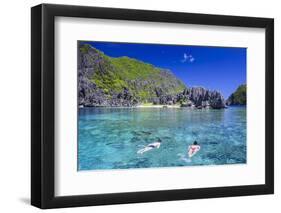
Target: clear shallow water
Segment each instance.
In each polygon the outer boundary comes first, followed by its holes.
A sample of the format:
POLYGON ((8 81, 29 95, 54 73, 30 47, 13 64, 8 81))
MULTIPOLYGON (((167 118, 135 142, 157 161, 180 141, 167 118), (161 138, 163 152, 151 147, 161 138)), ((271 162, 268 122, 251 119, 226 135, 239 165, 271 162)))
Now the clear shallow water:
POLYGON ((246 163, 246 107, 229 107, 228 109, 216 110, 193 110, 185 108, 175 109, 147 108, 85 108, 79 109, 78 142, 78 170, 115 169, 165 167, 203 165, 212 165, 237 164, 246 163), (147 152, 141 155, 136 152, 146 145, 155 141, 158 137, 162 140, 161 147, 147 152), (196 139, 201 146, 201 150, 190 160, 187 155, 187 148, 196 139))

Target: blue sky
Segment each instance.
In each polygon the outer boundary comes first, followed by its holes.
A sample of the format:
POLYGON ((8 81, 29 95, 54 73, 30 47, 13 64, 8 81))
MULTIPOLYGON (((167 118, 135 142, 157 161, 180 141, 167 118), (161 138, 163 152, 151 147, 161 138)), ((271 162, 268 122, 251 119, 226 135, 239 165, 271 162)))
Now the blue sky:
POLYGON ((199 46, 173 45, 149 44, 121 43, 105 42, 85 42, 100 50, 111 57, 115 57, 126 56, 140 60, 144 62, 152 64, 157 67, 165 68, 170 70, 188 86, 202 86, 208 89, 217 90, 221 92, 226 99, 229 95, 236 90, 239 85, 246 83, 246 48, 217 47, 199 46))

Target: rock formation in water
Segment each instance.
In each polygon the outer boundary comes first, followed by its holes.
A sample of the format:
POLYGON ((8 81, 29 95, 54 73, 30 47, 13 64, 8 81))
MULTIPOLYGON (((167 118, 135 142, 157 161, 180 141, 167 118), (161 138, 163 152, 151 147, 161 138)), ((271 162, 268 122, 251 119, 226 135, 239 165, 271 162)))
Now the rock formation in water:
POLYGON ((176 78, 170 71, 154 67, 154 66, 137 60, 126 57, 113 58, 105 55, 105 54, 87 44, 79 45, 78 56, 78 80, 79 102, 80 105, 89 106, 132 106, 148 101, 157 96, 157 91, 167 94, 175 95, 186 88, 183 82, 176 78))
POLYGON ((223 96, 217 91, 213 91, 207 90, 201 87, 197 87, 189 89, 190 93, 190 100, 196 105, 194 106, 209 107, 216 109, 225 108, 225 102, 223 96))
POLYGON ((78 100, 80 106, 104 106, 119 107, 123 106, 128 107, 136 106, 143 103, 149 103, 167 105, 180 104, 184 107, 211 108, 219 109, 225 107, 225 102, 222 95, 216 91, 212 91, 199 87, 189 88, 169 70, 158 68, 138 60, 127 57, 120 57, 116 58, 110 57, 88 44, 80 44, 78 47, 78 100))
POLYGON ((226 102, 227 105, 246 105, 247 101, 245 100, 247 99, 246 94, 246 84, 242 84, 244 85, 241 85, 237 88, 235 92, 230 95, 226 102))

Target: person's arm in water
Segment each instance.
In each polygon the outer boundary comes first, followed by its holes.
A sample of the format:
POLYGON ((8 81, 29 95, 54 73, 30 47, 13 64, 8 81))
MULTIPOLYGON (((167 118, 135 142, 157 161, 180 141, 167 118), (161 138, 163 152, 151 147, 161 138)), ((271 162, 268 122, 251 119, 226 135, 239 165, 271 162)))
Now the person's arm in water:
POLYGON ((155 148, 159 148, 161 143, 159 142, 155 142, 153 143, 147 145, 147 146, 155 148))
POLYGON ((150 147, 148 147, 148 146, 144 148, 137 151, 138 154, 142 154, 154 148, 150 147))
POLYGON ((159 142, 153 142, 155 143, 148 144, 145 148, 138 150, 137 154, 138 153, 139 154, 143 154, 143 153, 153 149, 155 148, 159 149, 157 148, 160 148, 161 143, 159 142))

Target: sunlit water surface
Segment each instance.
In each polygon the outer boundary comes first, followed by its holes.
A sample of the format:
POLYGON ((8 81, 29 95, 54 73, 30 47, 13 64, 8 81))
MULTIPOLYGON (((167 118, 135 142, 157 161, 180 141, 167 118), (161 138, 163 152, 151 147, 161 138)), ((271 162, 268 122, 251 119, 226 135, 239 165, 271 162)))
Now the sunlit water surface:
POLYGON ((214 110, 194 110, 186 108, 173 109, 151 108, 85 108, 79 109, 78 138, 78 170, 92 170, 140 168, 206 165, 238 164, 246 163, 246 107, 229 107, 228 109, 214 110), (159 137, 162 142, 159 149, 154 149, 143 154, 137 154, 138 150, 158 139, 159 137), (193 158, 189 159, 187 155, 187 148, 195 140, 201 145, 201 149, 193 158))

